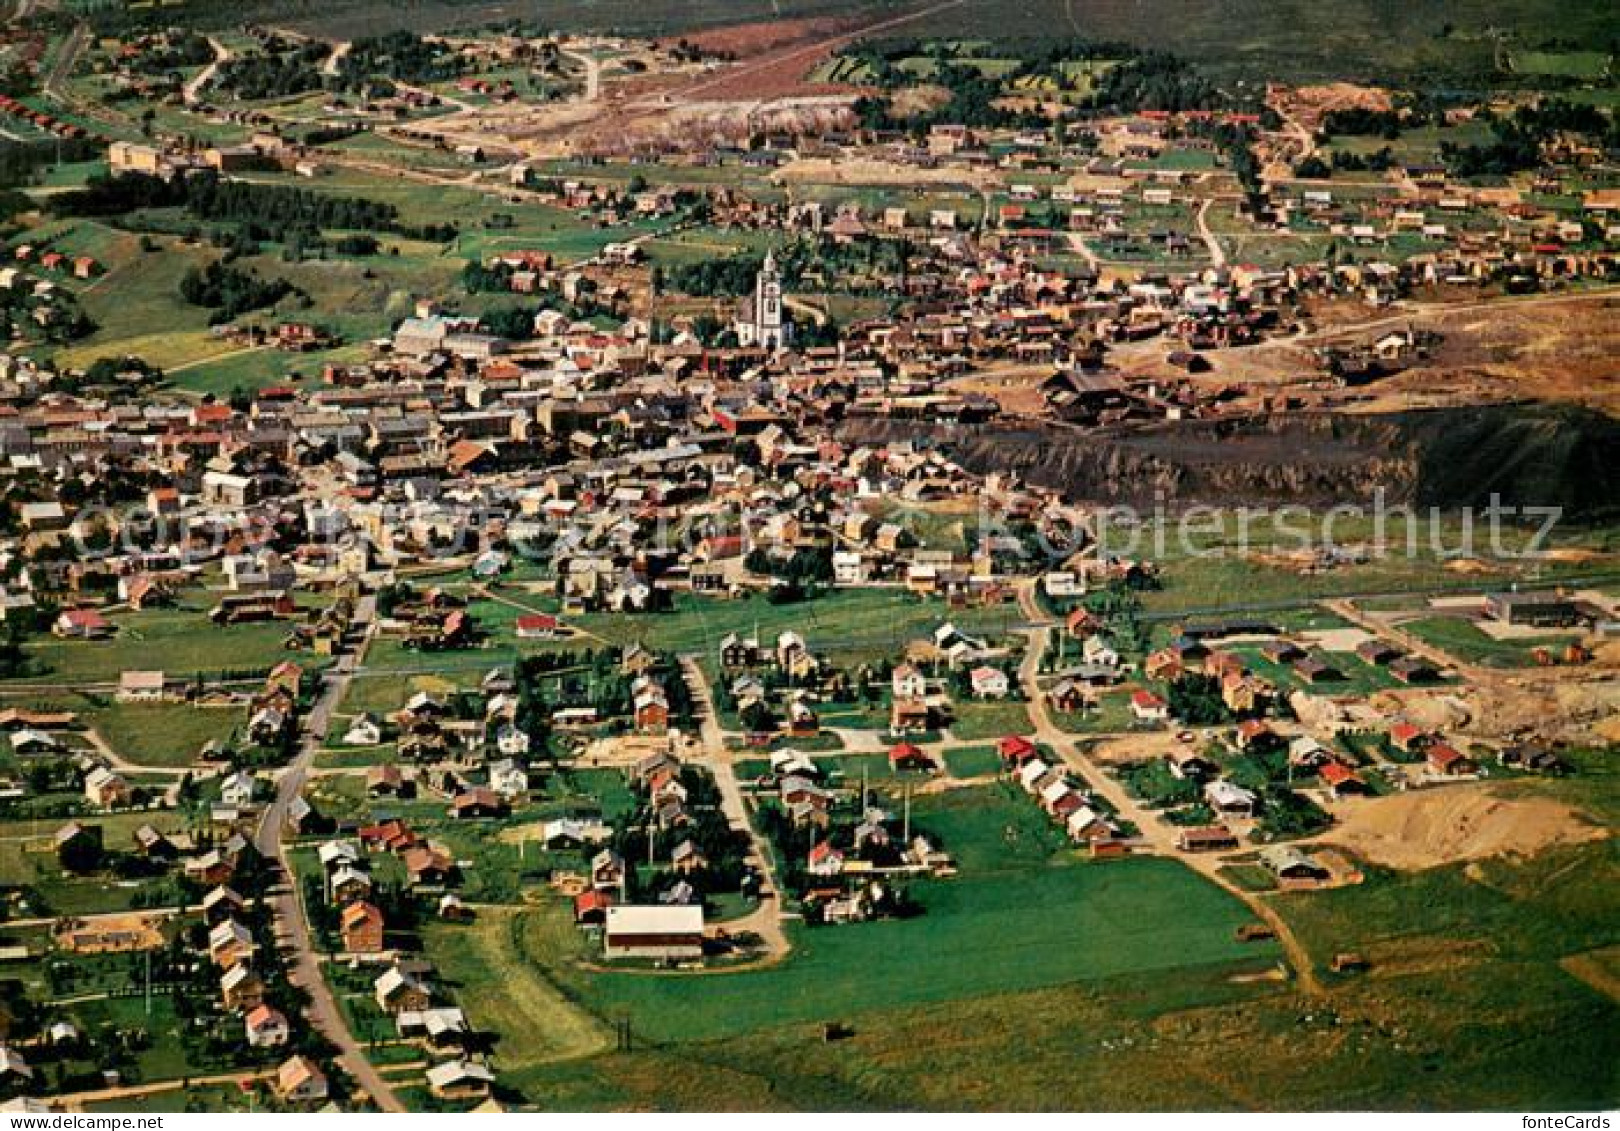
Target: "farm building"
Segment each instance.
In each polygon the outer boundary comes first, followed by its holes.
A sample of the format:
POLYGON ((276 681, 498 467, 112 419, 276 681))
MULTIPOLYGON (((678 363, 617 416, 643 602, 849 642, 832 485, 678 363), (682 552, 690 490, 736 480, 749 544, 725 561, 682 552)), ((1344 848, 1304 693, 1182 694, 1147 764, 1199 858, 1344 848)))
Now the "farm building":
POLYGON ((626 906, 607 908, 604 944, 607 958, 698 959, 703 955, 704 914, 701 907, 681 906, 626 906))

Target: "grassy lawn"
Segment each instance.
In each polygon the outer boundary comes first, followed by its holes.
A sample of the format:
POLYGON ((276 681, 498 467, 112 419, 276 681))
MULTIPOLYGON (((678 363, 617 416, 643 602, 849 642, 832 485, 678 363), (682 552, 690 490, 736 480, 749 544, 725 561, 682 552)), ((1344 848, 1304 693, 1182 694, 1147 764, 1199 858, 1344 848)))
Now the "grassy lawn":
POLYGON ((1273 663, 1263 655, 1258 647, 1240 645, 1227 649, 1239 656, 1253 673, 1271 683, 1285 693, 1294 689, 1315 689, 1318 693, 1343 694, 1364 694, 1401 685, 1385 668, 1368 663, 1352 652, 1313 651, 1339 671, 1345 678, 1309 686, 1290 665, 1273 663))
MULTIPOLYGON (((133 897, 144 888, 160 881, 118 881, 106 876, 75 876, 63 873, 45 839, 35 842, 35 846, 46 846, 44 851, 34 851, 17 842, 0 843, 0 886, 33 886, 40 894, 52 915, 80 915, 131 910, 133 897)), ((127 839, 120 840, 109 829, 104 833, 109 848, 124 849, 129 845, 127 839)), ((42 837, 47 838, 63 821, 42 822, 38 824, 42 837)), ((37 907, 32 912, 43 914, 37 907)))
POLYGON ((1078 866, 1026 871, 998 877, 916 885, 928 912, 918 920, 879 922, 832 930, 798 932, 793 957, 777 968, 711 977, 650 977, 625 973, 578 975, 591 1000, 608 1012, 632 1015, 638 1031, 664 1041, 703 1040, 789 1024, 856 1015, 865 1011, 1022 990, 1137 971, 1228 964, 1256 955, 1231 940, 1234 928, 1249 917, 1239 905, 1174 862, 1144 859, 1121 866, 1078 866))
POLYGON ((1456 577, 1434 561, 1393 557, 1329 573, 1309 575, 1253 562, 1234 555, 1188 558, 1165 563, 1162 574, 1163 588, 1142 594, 1144 610, 1151 612, 1187 609, 1211 609, 1283 601, 1305 601, 1346 593, 1419 589, 1436 585, 1455 585, 1456 577))
POLYGON ((193 1062, 178 1042, 161 1038, 162 1034, 175 1032, 181 1023, 167 994, 153 993, 149 1006, 144 996, 85 1002, 70 1006, 70 1013, 86 1031, 94 1031, 100 1024, 109 1023, 126 1028, 141 1028, 157 1037, 148 1048, 135 1055, 140 1080, 146 1082, 228 1071, 230 1066, 221 1063, 193 1062))
POLYGON ((296 383, 317 378, 326 364, 342 364, 363 361, 368 351, 364 345, 344 345, 331 350, 300 354, 289 353, 270 348, 239 349, 170 373, 171 385, 186 392, 224 397, 238 389, 257 390, 273 384, 296 383))
POLYGON ((1530 666, 1534 664, 1531 653, 1537 646, 1545 646, 1556 652, 1561 651, 1575 637, 1564 635, 1526 637, 1498 640, 1486 634, 1468 619, 1444 615, 1422 618, 1402 624, 1404 628, 1419 638, 1463 662, 1501 668, 1530 666))
MULTIPOLYGON (((1109 947, 1140 971, 1005 992, 991 989, 1037 974, 1055 978, 1083 960, 1042 950, 1044 930, 1031 934, 1014 914, 1008 930, 982 942, 1001 962, 963 962, 955 947, 891 945, 898 937, 933 942, 942 923, 965 940, 964 908, 930 899, 928 915, 912 922, 805 933, 794 958, 772 971, 678 978, 627 974, 595 977, 612 1015, 635 1018, 632 1050, 550 1063, 502 1076, 534 1101, 559 1109, 991 1110, 1043 1107, 1054 1080, 1102 1110, 1140 1105, 1144 1095, 1166 1110, 1517 1110, 1526 1107, 1583 1109, 1612 1107, 1619 1087, 1620 1009, 1558 966, 1569 954, 1606 962, 1613 953, 1617 885, 1613 850, 1602 843, 1542 857, 1401 875, 1373 871, 1366 885, 1271 897, 1320 964, 1327 955, 1361 941, 1374 966, 1366 976, 1329 977, 1324 996, 1307 996, 1279 983, 1238 983, 1199 961, 1226 952, 1268 961, 1276 953, 1231 942, 1232 920, 1205 906, 1217 895, 1167 860, 1125 866, 1024 868, 1061 884, 1077 879, 1097 914, 1109 917, 1093 930, 1070 931, 1067 952, 1109 947), (1228 919, 1214 946, 1199 940, 1184 949, 1181 965, 1154 965, 1175 937, 1120 937, 1117 899, 1128 897, 1148 930, 1173 914, 1161 904, 1186 895, 1181 921, 1228 919), (834 1018, 851 1024, 850 1039, 822 1041, 820 1023, 834 1018), (927 955, 897 970, 900 954, 927 955)), ((966 871, 985 853, 998 853, 997 805, 947 804, 917 817, 929 830, 944 830, 966 871)), ((1068 925, 1077 910, 1065 899, 1053 903, 1054 918, 1068 925)), ((550 940, 532 917, 528 938, 550 940)))
POLYGON ((1127 731, 1141 725, 1130 710, 1130 691, 1116 691, 1099 694, 1095 707, 1083 711, 1069 712, 1052 711, 1052 716, 1055 723, 1068 734, 1103 734, 1127 731))
POLYGON ((495 1051, 503 1074, 551 1061, 587 1055, 607 1048, 613 1040, 610 1028, 571 1001, 558 986, 543 976, 525 954, 531 946, 553 951, 573 943, 568 936, 578 932, 561 906, 543 912, 485 909, 473 924, 434 924, 423 931, 424 948, 436 965, 441 983, 453 992, 472 1023, 480 1030, 497 1032, 502 1038, 495 1051))
MULTIPOLYGON (((1233 931, 1250 917, 1242 906, 1171 860, 1140 859, 1109 866, 1081 863, 1056 830, 1024 797, 998 785, 916 797, 912 824, 945 844, 962 865, 961 878, 914 883, 913 894, 927 910, 920 918, 824 929, 794 929, 795 951, 779 966, 695 975, 600 970, 597 945, 573 928, 565 902, 483 913, 473 928, 429 927, 426 944, 445 980, 476 1024, 498 1031, 497 1059, 503 1078, 526 1092, 561 1075, 582 1089, 595 1074, 576 1059, 605 1048, 604 1022, 629 1018, 640 1044, 776 1039, 803 1025, 952 1003, 953 1009, 996 996, 1154 971, 1170 982, 1184 976, 1208 992, 1241 963, 1270 962, 1272 950, 1235 943, 1233 931)), ((619 1093, 611 1087, 582 1105, 613 1106, 619 1093)), ((545 1088, 545 1103, 575 1104, 545 1088)))
POLYGON ((1517 53, 1513 57, 1513 69, 1521 74, 1564 76, 1582 79, 1601 79, 1610 69, 1610 55, 1601 51, 1526 51, 1517 53))
MULTIPOLYGON (((139 1109, 144 1113, 225 1112, 244 1113, 251 1110, 264 1111, 264 1104, 250 1102, 249 1095, 234 1085, 205 1085, 190 1083, 185 1086, 145 1095, 140 1098, 139 1109)), ((128 1112, 131 1108, 130 1100, 89 1101, 82 1106, 86 1113, 106 1112, 111 1113, 128 1112)))
POLYGON ((945 760, 948 768, 954 776, 964 778, 996 774, 1000 769, 1000 759, 994 745, 960 747, 946 751, 945 760))
POLYGON ((996 702, 962 701, 954 706, 954 717, 949 729, 954 737, 961 740, 972 741, 1026 733, 1031 725, 1027 706, 1020 702, 996 702))
POLYGON ((1351 937, 1375 964, 1459 948, 1458 958, 1530 964, 1556 961, 1564 956, 1611 944, 1620 939, 1620 862, 1610 846, 1599 843, 1550 850, 1527 860, 1504 857, 1469 865, 1445 866, 1408 874, 1372 869, 1365 883, 1320 893, 1277 896, 1276 903, 1320 965, 1351 937))
POLYGON ((398 711, 415 692, 424 691, 441 696, 459 689, 475 688, 484 674, 498 664, 490 663, 485 668, 467 667, 438 674, 407 676, 389 674, 363 673, 352 680, 340 707, 341 714, 352 716, 364 713, 383 714, 398 711))
POLYGON ((727 633, 752 634, 757 627, 762 642, 773 639, 782 631, 793 630, 804 636, 811 651, 841 666, 897 657, 908 642, 928 635, 947 620, 965 631, 992 633, 1020 619, 1015 606, 954 610, 937 601, 926 601, 896 589, 839 589, 811 601, 775 606, 760 596, 728 601, 680 595, 673 612, 639 617, 589 615, 569 620, 580 629, 620 645, 638 641, 655 650, 712 654, 727 633))
MULTIPOLYGON (((1173 524, 1164 529, 1162 548, 1151 530, 1109 529, 1105 539, 1110 549, 1124 554, 1145 553, 1161 563, 1161 587, 1141 594, 1145 613, 1167 615, 1186 610, 1225 612, 1257 605, 1299 603, 1357 593, 1476 591, 1505 585, 1500 577, 1461 575, 1449 568, 1433 547, 1454 548, 1470 545, 1464 525, 1448 517, 1430 527, 1425 520, 1412 525, 1396 514, 1387 515, 1382 527, 1369 515, 1336 518, 1330 532, 1338 546, 1368 546, 1369 560, 1310 574, 1267 561, 1260 555, 1299 551, 1304 529, 1320 534, 1326 519, 1319 513, 1312 522, 1295 515, 1292 529, 1267 516, 1226 509, 1187 527, 1184 543, 1181 529, 1173 524)), ((1543 584, 1556 584, 1560 575, 1592 574, 1591 564, 1549 562, 1543 584)), ((1472 553, 1489 562, 1482 535, 1475 530, 1472 553)), ((1519 545, 1520 532, 1508 529, 1503 536, 1506 546, 1519 545)), ((1502 562, 1503 577, 1512 573, 1512 562, 1502 562)))
POLYGON ((124 671, 161 666, 170 677, 186 679, 198 674, 213 676, 223 671, 264 670, 290 655, 281 646, 290 628, 286 622, 268 622, 219 627, 210 622, 200 609, 176 608, 112 614, 107 618, 119 628, 113 639, 98 641, 69 641, 44 636, 30 641, 26 648, 33 659, 48 666, 51 683, 112 682, 124 671))
POLYGON ((81 717, 95 728, 119 755, 133 763, 158 767, 182 767, 191 765, 204 745, 211 740, 227 739, 245 717, 240 710, 193 707, 176 703, 147 704, 113 703, 105 707, 81 711, 81 717))

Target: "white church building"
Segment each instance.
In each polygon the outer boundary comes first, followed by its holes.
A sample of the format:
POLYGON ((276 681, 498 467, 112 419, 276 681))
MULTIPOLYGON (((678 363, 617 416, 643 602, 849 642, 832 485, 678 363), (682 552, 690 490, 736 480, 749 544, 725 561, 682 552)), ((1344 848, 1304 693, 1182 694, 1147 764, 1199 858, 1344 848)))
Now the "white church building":
POLYGON ((780 349, 785 347, 790 337, 790 325, 786 320, 783 307, 781 279, 773 253, 768 252, 761 269, 757 276, 753 295, 742 301, 734 326, 739 345, 744 348, 780 349))

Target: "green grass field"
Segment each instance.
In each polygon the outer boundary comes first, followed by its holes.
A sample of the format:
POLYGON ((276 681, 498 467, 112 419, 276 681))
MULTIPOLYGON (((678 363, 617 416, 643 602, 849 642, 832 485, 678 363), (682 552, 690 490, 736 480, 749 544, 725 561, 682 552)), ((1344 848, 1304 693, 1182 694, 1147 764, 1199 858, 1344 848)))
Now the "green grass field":
POLYGON ((115 752, 130 762, 153 767, 185 767, 194 762, 202 746, 211 740, 226 740, 246 718, 240 709, 200 708, 173 703, 149 704, 112 703, 104 707, 81 710, 81 718, 96 728, 115 752))
POLYGON ((952 748, 945 753, 947 767, 954 776, 965 778, 996 774, 1001 770, 1000 758, 994 746, 989 745, 952 748))
POLYGON ((956 704, 950 731, 955 738, 969 741, 1001 737, 1010 734, 1025 734, 1031 726, 1027 705, 1019 702, 986 702, 963 700, 956 704))
POLYGON ((1544 75, 1591 80, 1601 79, 1609 72, 1611 65, 1611 54, 1601 51, 1525 51, 1513 54, 1512 66, 1516 72, 1529 75, 1544 75))
POLYGON ((794 956, 777 968, 695 977, 650 976, 632 973, 562 974, 599 1013, 631 1016, 638 1031, 657 1041, 701 1041, 794 1024, 860 1015, 864 1012, 1019 991, 1140 971, 1229 965, 1259 953, 1233 942, 1232 931, 1249 917, 1242 907, 1171 861, 1139 860, 1120 866, 1073 866, 917 885, 928 912, 919 920, 878 922, 837 929, 797 932, 794 956))
POLYGON ((1494 667, 1528 667, 1534 664, 1532 650, 1544 645, 1556 653, 1577 637, 1569 635, 1526 636, 1500 640, 1489 636, 1468 619, 1442 615, 1421 618, 1405 623, 1402 627, 1424 641, 1441 649, 1462 662, 1494 667))
POLYGON ((911 890, 927 911, 919 918, 816 930, 791 927, 795 950, 780 966, 683 975, 601 970, 596 945, 574 928, 565 902, 487 912, 473 928, 433 927, 426 934, 427 950, 474 1023, 495 1029, 502 1077, 548 1105, 556 1097, 530 1082, 579 1071, 576 1057, 602 1055, 610 1022, 628 1018, 639 1041, 679 1045, 701 1060, 711 1043, 745 1038, 769 1041, 827 1019, 851 1020, 950 1002, 953 1008, 1036 989, 1158 972, 1168 979, 1189 978, 1204 993, 1215 993, 1235 969, 1266 964, 1275 951, 1238 944, 1232 932, 1250 917, 1241 905, 1173 861, 1141 859, 1108 866, 1083 863, 1033 804, 1008 787, 989 786, 916 797, 912 824, 945 845, 963 869, 955 880, 918 882, 911 890))
MULTIPOLYGON (((947 620, 965 631, 993 633, 1021 619, 1015 606, 957 610, 892 589, 840 589, 806 602, 774 606, 761 596, 727 601, 680 594, 673 612, 640 616, 585 615, 566 622, 585 632, 617 644, 639 642, 655 650, 711 655, 727 633, 759 634, 762 641, 773 641, 779 632, 793 630, 804 636, 811 651, 840 665, 895 658, 909 641, 928 635, 947 620)), ((521 613, 507 609, 514 618, 521 613)))
MULTIPOLYGON (((434 959, 443 983, 454 992, 479 1027, 503 1035, 497 1050, 503 1070, 516 1071, 538 1064, 604 1051, 612 1041, 611 1029, 592 1014, 577 1007, 557 984, 541 975, 524 951, 540 942, 544 932, 575 934, 569 915, 490 909, 469 925, 436 925, 424 931, 423 944, 434 959)), ((569 938, 545 939, 549 949, 568 944, 569 938)))
POLYGON ((225 670, 265 669, 290 656, 281 645, 289 629, 284 621, 217 627, 202 612, 185 607, 116 614, 107 617, 120 629, 112 639, 97 641, 62 640, 46 636, 28 642, 29 656, 50 668, 45 680, 52 684, 116 681, 121 671, 161 666, 171 678, 186 678, 199 673, 213 675, 225 670))
POLYGON ((1228 966, 1267 954, 1233 942, 1233 928, 1248 919, 1247 910, 1173 861, 1141 859, 1117 865, 1079 864, 1058 833, 1024 797, 997 785, 915 798, 912 823, 941 841, 960 862, 961 877, 913 884, 913 895, 927 909, 920 918, 796 932, 793 955, 778 967, 685 977, 602 971, 577 965, 593 951, 566 923, 567 909, 555 905, 522 914, 523 950, 538 976, 601 1017, 632 1017, 637 1031, 659 1041, 699 1041, 862 1012, 1017 991, 1146 970, 1228 966))

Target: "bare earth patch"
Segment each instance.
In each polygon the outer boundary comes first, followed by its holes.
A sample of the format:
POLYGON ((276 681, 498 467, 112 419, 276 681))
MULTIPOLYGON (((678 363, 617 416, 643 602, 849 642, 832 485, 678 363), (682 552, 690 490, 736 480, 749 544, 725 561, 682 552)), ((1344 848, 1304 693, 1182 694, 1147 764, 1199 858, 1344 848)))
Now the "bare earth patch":
POLYGON ((1331 840, 1370 862, 1399 869, 1418 870, 1444 864, 1508 854, 1529 855, 1554 846, 1583 843, 1607 837, 1608 832, 1578 810, 1550 798, 1501 796, 1491 784, 1458 785, 1394 795, 1348 809, 1341 826, 1334 831, 1331 840))
POLYGON ((1566 971, 1595 989, 1620 1002, 1620 944, 1564 958, 1560 964, 1566 971))

